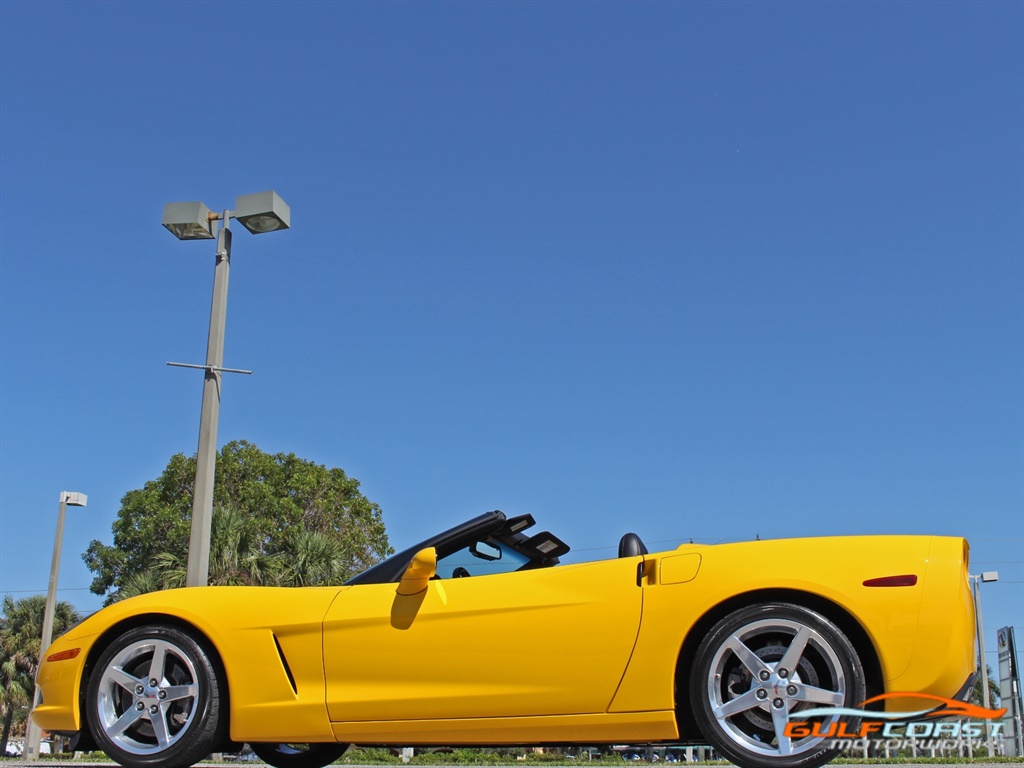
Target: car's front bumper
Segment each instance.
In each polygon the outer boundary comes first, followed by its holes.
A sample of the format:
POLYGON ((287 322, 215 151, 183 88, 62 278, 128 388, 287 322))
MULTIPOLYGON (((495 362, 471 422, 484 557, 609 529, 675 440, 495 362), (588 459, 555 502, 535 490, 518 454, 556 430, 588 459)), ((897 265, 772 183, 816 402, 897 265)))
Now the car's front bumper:
POLYGON ((39 669, 36 682, 41 696, 41 702, 32 710, 32 717, 36 724, 44 730, 54 732, 75 732, 82 729, 79 695, 80 686, 89 651, 95 637, 84 637, 80 636, 71 641, 62 636, 48 648, 39 669), (59 654, 66 654, 78 648, 78 653, 72 658, 61 658, 53 660, 59 654))

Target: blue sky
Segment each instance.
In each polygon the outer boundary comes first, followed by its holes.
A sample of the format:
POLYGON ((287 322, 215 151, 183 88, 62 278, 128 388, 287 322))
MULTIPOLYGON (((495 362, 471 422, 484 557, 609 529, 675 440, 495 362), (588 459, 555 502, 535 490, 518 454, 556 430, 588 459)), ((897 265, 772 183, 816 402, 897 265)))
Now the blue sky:
POLYGON ((530 512, 587 558, 609 556, 627 529, 653 544, 866 533, 937 533, 969 537, 976 571, 999 570, 1002 580, 983 589, 989 649, 1000 625, 1024 635, 1024 9, 1021 3, 431 3, 5 2, 0 13, 0 594, 45 593, 59 491, 87 492, 90 506, 68 514, 59 596, 87 611, 100 605, 80 556, 92 538, 109 543, 120 497, 158 475, 172 454, 196 451, 202 376, 164 363, 204 360, 214 260, 211 242, 178 242, 159 224, 165 202, 202 200, 216 211, 234 207, 235 196, 274 188, 292 207, 292 230, 256 238, 235 225, 224 365, 256 371, 225 381, 219 442, 240 439, 347 470, 382 508, 392 543, 399 547, 482 511, 530 512))

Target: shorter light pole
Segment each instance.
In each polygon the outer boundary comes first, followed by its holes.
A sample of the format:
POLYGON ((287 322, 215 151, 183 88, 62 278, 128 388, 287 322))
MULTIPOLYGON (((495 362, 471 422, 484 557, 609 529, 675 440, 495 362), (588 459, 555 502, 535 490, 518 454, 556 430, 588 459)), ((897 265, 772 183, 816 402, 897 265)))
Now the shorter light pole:
MULTIPOLYGON (((985 709, 991 709, 988 673, 984 637, 982 611, 979 584, 998 581, 999 576, 997 571, 988 571, 978 575, 970 575, 973 587, 976 618, 976 629, 979 652, 979 672, 982 683, 982 702, 985 709)), ((992 758, 994 754, 994 742, 990 722, 985 719, 985 730, 988 758, 992 758)))
MULTIPOLYGON (((49 581, 47 598, 45 606, 38 663, 41 665, 45 653, 52 641, 52 630, 55 611, 57 586, 62 548, 63 533, 67 506, 76 506, 85 507, 87 503, 87 495, 82 493, 61 491, 49 581)), ((41 737, 41 730, 30 717, 27 724, 25 758, 30 761, 38 760, 41 737)), ((36 686, 34 697, 33 708, 40 703, 40 692, 36 686)))

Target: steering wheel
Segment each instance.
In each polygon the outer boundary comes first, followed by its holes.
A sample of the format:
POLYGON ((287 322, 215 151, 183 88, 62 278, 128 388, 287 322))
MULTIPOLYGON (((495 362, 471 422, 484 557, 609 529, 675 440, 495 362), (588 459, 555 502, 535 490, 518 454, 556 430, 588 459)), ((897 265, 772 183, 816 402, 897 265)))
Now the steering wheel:
POLYGON ((463 566, 457 566, 452 573, 452 578, 462 578, 471 576, 470 572, 463 566))

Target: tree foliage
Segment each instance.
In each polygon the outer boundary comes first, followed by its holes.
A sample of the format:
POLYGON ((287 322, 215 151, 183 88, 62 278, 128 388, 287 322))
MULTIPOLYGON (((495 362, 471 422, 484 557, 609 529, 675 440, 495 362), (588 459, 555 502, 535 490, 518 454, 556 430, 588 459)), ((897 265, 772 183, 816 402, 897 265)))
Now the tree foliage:
MULTIPOLYGON (((208 581, 209 585, 230 586, 273 585, 290 587, 335 584, 341 583, 352 575, 351 564, 343 557, 341 547, 332 536, 299 527, 291 529, 285 538, 279 552, 270 555, 265 549, 265 540, 259 535, 257 524, 234 507, 215 508, 212 521, 208 581)), ((181 587, 186 584, 187 558, 166 551, 156 555, 150 568, 131 575, 111 598, 120 600, 153 591, 181 587)))
MULTIPOLYGON (((9 595, 3 599, 3 614, 0 618, 0 716, 2 723, 0 734, 0 755, 4 755, 16 711, 31 704, 35 689, 34 682, 41 652, 42 630, 46 600, 45 596, 37 595, 16 601, 9 595)), ((66 602, 58 601, 54 609, 53 637, 58 637, 69 629, 80 618, 74 608, 66 602)))
MULTIPOLYGON (((327 468, 289 453, 267 454, 245 440, 226 444, 218 454, 213 501, 217 510, 211 535, 211 583, 238 584, 273 584, 340 583, 391 553, 380 509, 359 492, 359 483, 339 468, 327 468), (294 556, 304 554, 312 545, 320 550, 319 560, 303 566, 294 556), (307 549, 296 549, 305 536, 307 549), (328 553, 331 566, 322 565, 328 553), (316 572, 302 574, 301 567, 316 572)), ((127 594, 139 593, 174 584, 187 559, 196 458, 175 454, 160 477, 124 495, 113 529, 113 546, 93 540, 82 558, 95 574, 91 591, 108 597, 108 603, 127 594)))

